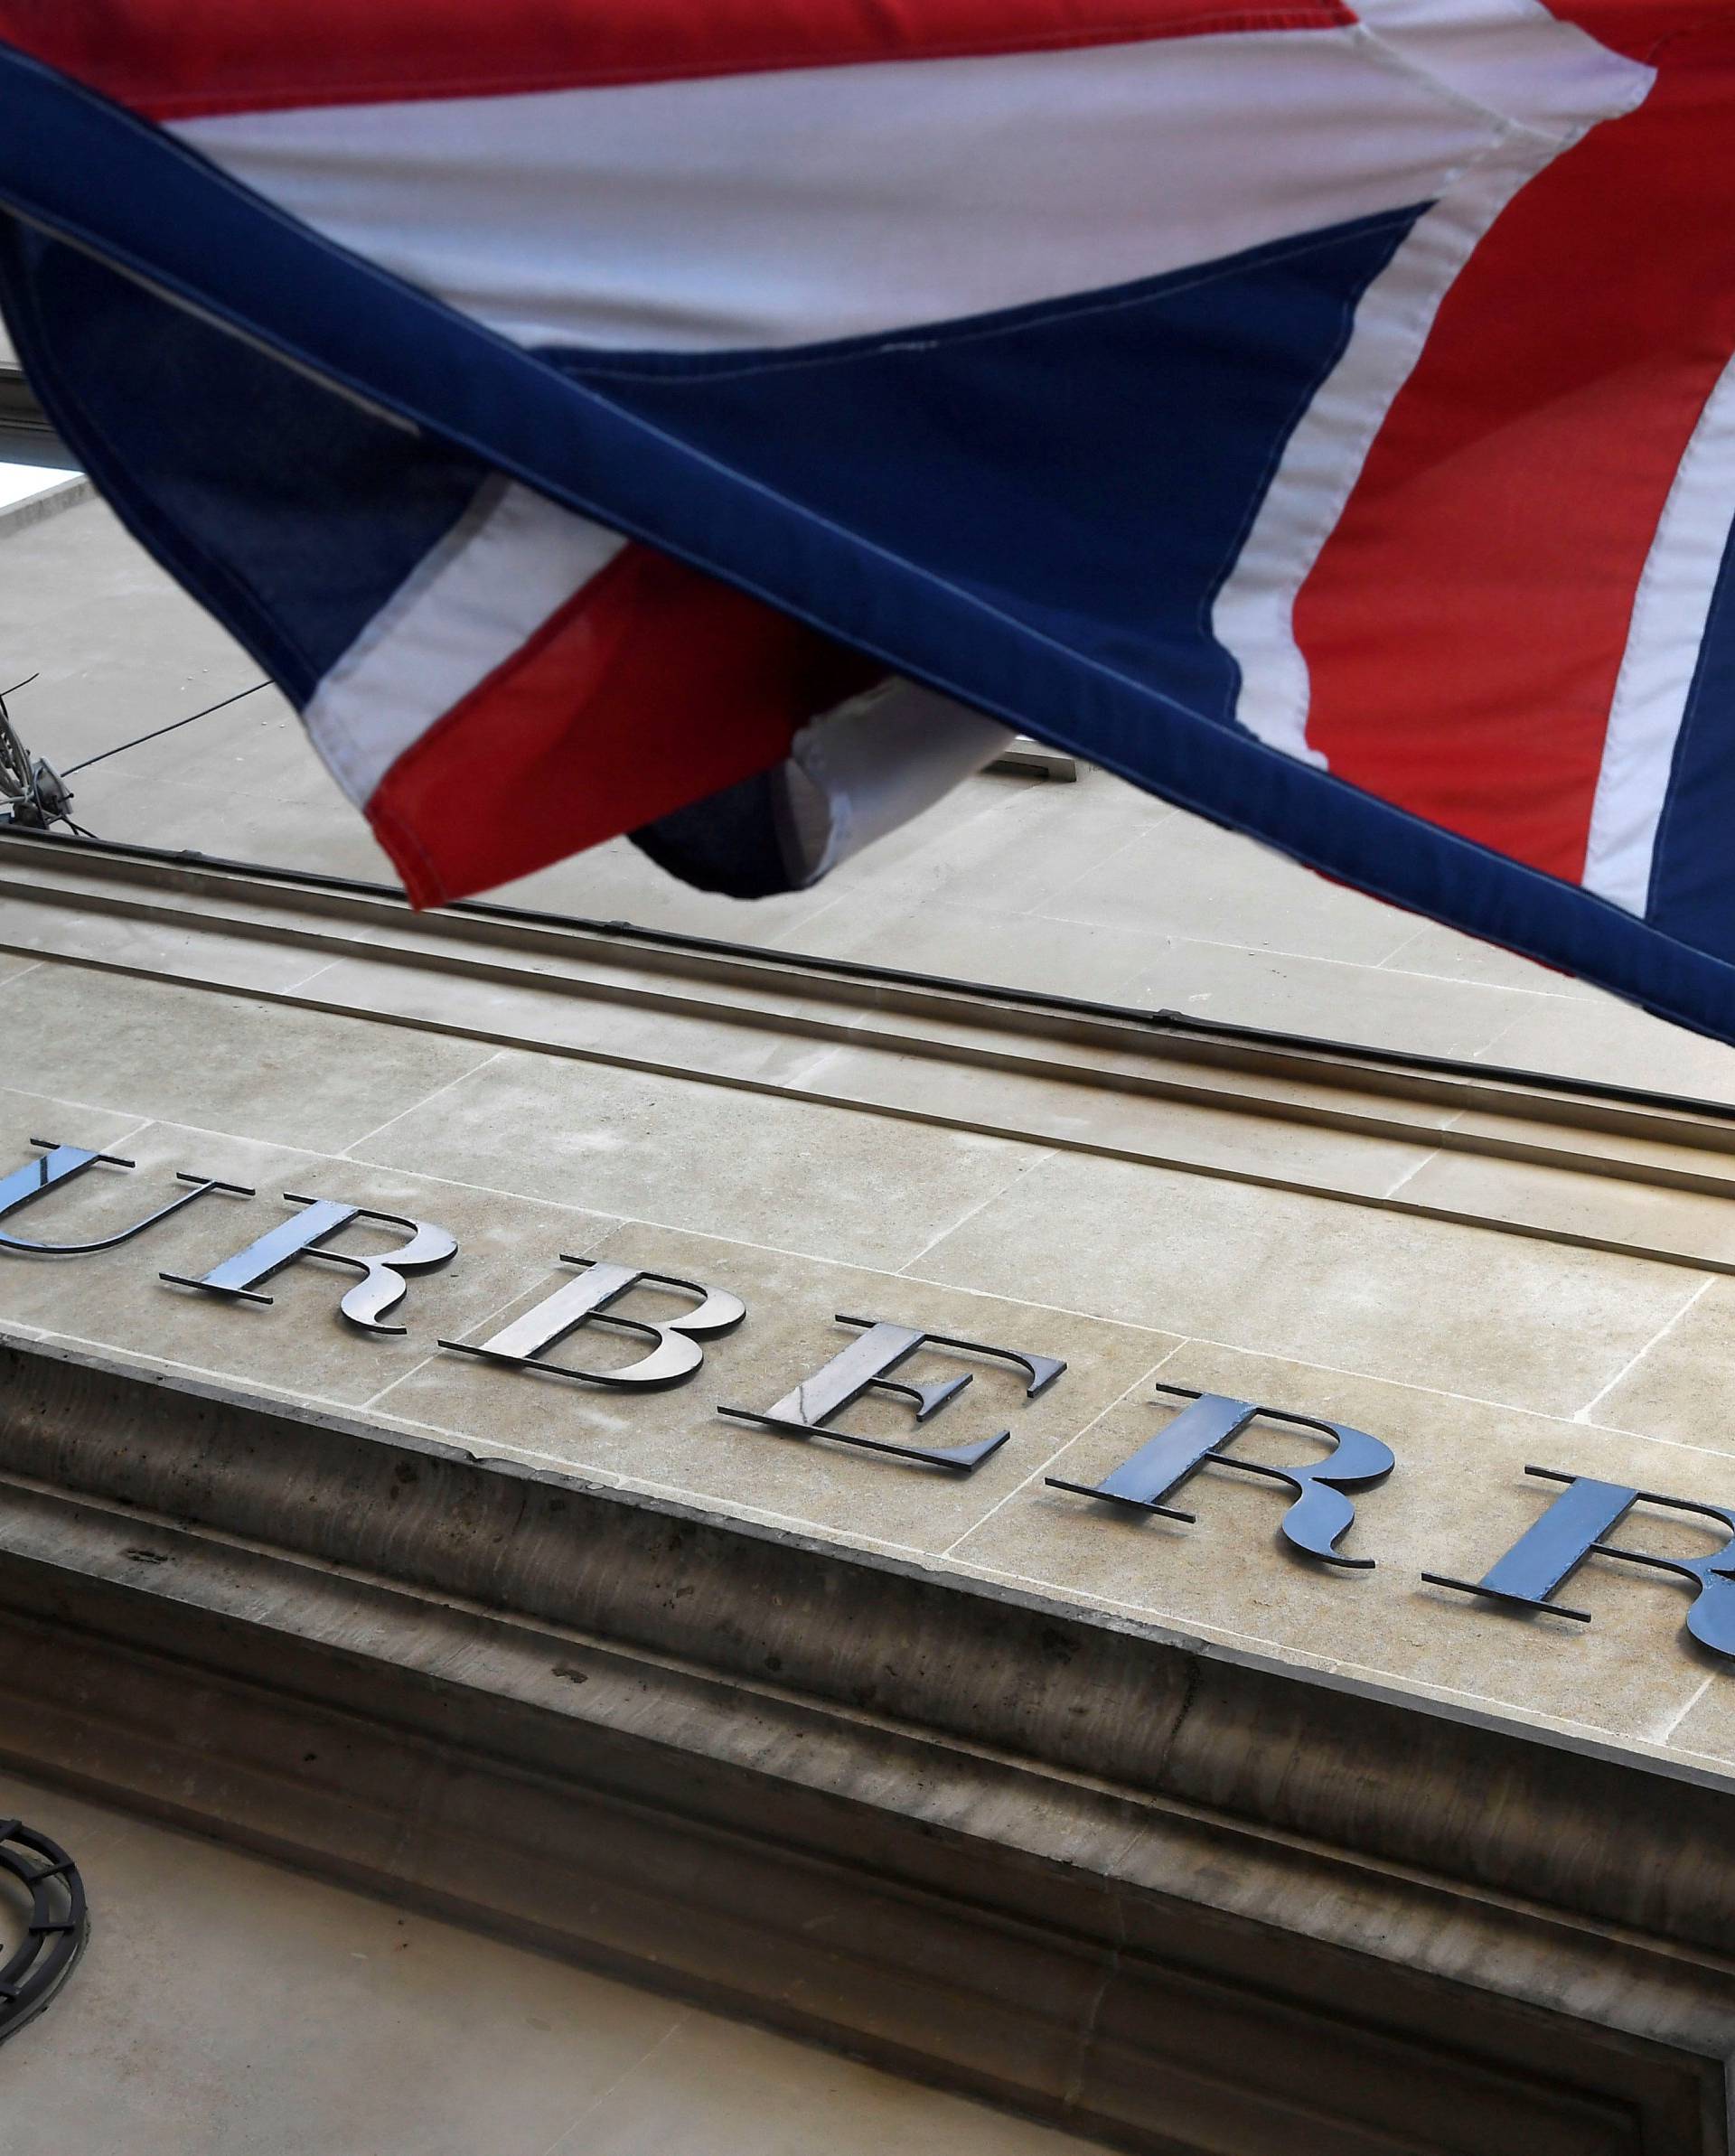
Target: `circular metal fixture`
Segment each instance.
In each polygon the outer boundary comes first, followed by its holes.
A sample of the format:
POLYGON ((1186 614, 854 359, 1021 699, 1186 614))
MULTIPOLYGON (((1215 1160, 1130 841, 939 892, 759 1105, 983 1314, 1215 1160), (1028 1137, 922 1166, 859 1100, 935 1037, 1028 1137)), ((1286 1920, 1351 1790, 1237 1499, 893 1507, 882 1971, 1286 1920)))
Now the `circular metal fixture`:
POLYGON ((89 1917, 83 1883, 72 1859, 53 1841, 14 1820, 0 1819, 0 1892, 7 1877, 18 1882, 29 1905, 29 1919, 22 1943, 9 1958, 0 1962, 0 2044, 44 2010, 58 1992, 83 1952, 89 1935, 89 1917))

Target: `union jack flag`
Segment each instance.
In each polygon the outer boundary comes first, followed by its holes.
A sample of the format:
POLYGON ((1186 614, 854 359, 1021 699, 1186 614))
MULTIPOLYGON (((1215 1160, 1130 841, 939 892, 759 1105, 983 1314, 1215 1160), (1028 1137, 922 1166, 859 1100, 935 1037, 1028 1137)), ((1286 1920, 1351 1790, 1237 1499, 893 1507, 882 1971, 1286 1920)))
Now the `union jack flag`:
POLYGON ((729 885, 728 855, 760 845, 774 780, 871 793, 849 764, 979 762, 1006 721, 1383 897, 1597 980, 1681 1021, 1735 1040, 1735 7, 1676 0, 0 0, 0 303, 50 413, 133 531, 261 658, 424 904, 482 888, 623 830, 729 885))

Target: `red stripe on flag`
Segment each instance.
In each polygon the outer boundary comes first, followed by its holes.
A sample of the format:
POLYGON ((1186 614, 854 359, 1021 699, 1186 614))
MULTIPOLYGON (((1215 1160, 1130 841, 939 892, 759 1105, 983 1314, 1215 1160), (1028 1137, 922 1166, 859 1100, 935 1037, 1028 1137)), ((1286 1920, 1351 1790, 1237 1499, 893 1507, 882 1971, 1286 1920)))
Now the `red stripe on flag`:
MULTIPOLYGON (((1339 776, 1505 853, 1574 882, 1580 878, 1608 722, 1640 580, 1664 506, 1701 412, 1735 348, 1735 278, 1730 275, 1730 217, 1735 210, 1735 28, 1728 20, 1671 39, 1656 88, 1637 113, 1603 126, 1530 183, 1505 211, 1448 295, 1419 365, 1394 404, 1345 513, 1297 603, 1295 631, 1312 678, 1308 738, 1339 776)), ((1610 28, 1619 10, 1582 0, 1561 11, 1610 28)), ((1665 33, 1676 11, 1656 0, 1646 25, 1665 33)))
POLYGON ((879 61, 972 55, 1220 33, 1344 27, 1355 18, 1342 0, 1275 0, 1262 6, 1229 0, 492 0, 483 7, 473 0, 0 0, 0 37, 139 110, 164 120, 229 111, 437 98, 492 96, 587 86, 879 61))
POLYGON ((391 765, 368 805, 369 818, 417 906, 434 905, 501 885, 661 816, 779 763, 806 719, 869 686, 883 670, 764 605, 642 546, 628 546, 535 636, 391 765))

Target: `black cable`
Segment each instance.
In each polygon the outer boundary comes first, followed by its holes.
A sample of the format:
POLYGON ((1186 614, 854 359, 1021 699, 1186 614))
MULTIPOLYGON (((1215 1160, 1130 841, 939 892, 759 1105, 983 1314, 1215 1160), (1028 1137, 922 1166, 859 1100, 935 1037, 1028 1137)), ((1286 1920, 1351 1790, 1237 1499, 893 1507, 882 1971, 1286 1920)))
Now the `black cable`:
POLYGON ((267 679, 203 709, 74 764, 59 774, 65 779, 127 750, 147 742, 229 707, 272 684, 267 679))

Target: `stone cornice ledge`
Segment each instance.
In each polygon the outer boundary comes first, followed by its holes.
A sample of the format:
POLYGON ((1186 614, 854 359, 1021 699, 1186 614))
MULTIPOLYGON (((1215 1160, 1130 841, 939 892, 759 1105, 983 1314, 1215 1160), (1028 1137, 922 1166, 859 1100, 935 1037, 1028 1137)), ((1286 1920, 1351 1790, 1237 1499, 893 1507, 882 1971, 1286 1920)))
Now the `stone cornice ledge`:
POLYGON ((188 990, 227 996, 997 1137, 1706 1270, 1735 1274, 1735 1216, 1721 1201, 1735 1196, 1735 1108, 1451 1061, 888 970, 870 965, 473 905, 418 916, 392 891, 334 879, 0 830, 0 951, 188 990), (284 981, 284 952, 302 953, 307 971, 284 981))
POLYGON ((1019 1593, 269 1401, 0 1335, 0 1757, 317 1869, 964 2087, 1133 2150, 1540 2156, 1728 2150, 1724 2067, 1735 2045, 1735 1791, 1728 1782, 1019 1593))

